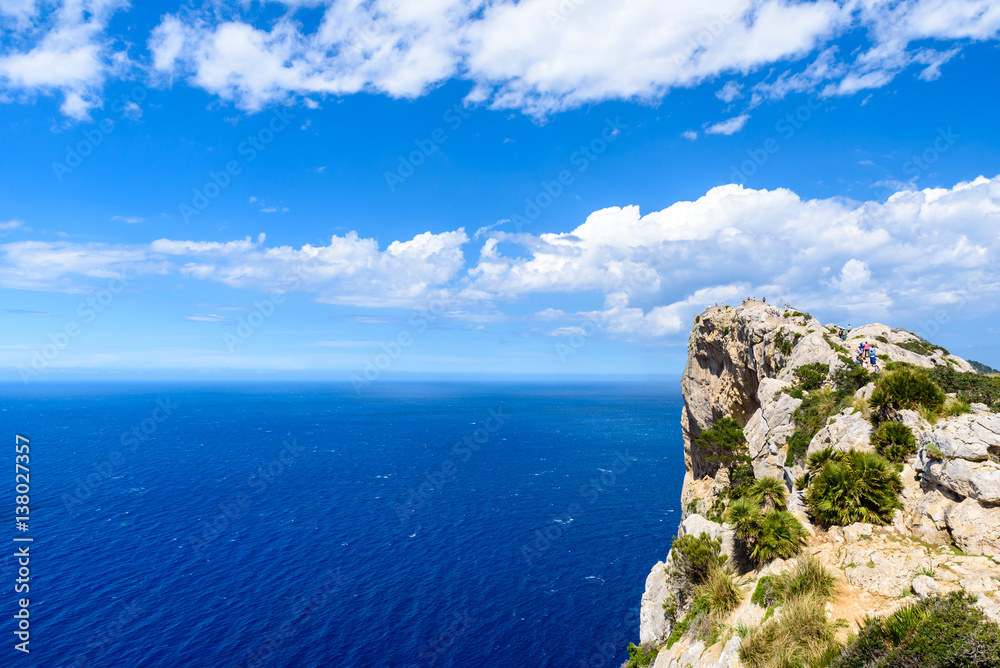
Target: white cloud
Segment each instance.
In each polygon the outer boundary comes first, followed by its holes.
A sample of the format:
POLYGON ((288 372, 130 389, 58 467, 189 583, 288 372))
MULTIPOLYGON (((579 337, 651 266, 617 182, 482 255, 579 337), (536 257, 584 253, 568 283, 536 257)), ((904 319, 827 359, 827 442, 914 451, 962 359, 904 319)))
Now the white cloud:
POLYGON ((144 222, 145 218, 136 216, 124 216, 116 215, 111 218, 112 221, 121 221, 127 224, 136 224, 142 222, 144 222))
MULTIPOLYGON (((696 3, 637 0, 625 4, 612 0, 588 0, 567 13, 559 0, 437 0, 419 3, 400 3, 386 0, 364 3, 353 1, 322 3, 322 19, 312 32, 304 30, 295 13, 300 3, 290 3, 287 15, 258 26, 235 3, 216 10, 165 16, 148 41, 154 70, 167 76, 178 77, 249 110, 297 95, 312 109, 315 95, 342 95, 370 91, 403 98, 418 96, 455 76, 475 83, 468 101, 542 116, 608 99, 659 100, 673 88, 688 87, 722 75, 746 75, 783 62, 796 62, 824 48, 824 55, 798 75, 788 71, 765 83, 767 98, 795 90, 824 88, 827 94, 844 94, 884 85, 910 64, 923 64, 923 78, 933 78, 960 47, 958 41, 997 39, 1000 11, 993 0, 877 0, 794 2, 783 0, 706 0, 696 3), (850 63, 837 60, 831 41, 859 28, 869 39, 850 63)), ((742 83, 732 79, 716 94, 727 104, 742 96, 742 83)))
POLYGON ((723 87, 723 88, 716 92, 716 97, 727 104, 737 99, 743 98, 742 87, 738 82, 730 80, 723 87))
POLYGON ((215 314, 198 314, 200 315, 185 316, 184 320, 198 322, 223 323, 231 323, 235 322, 233 319, 215 314))
POLYGON ((160 274, 260 291, 305 291, 319 302, 368 308, 427 308, 437 301, 445 318, 481 324, 511 318, 495 304, 533 303, 542 294, 551 306, 528 317, 554 323, 547 331, 568 333, 586 320, 617 336, 656 339, 686 331, 694 314, 716 302, 736 303, 749 294, 787 301, 804 310, 855 320, 913 316, 938 308, 961 308, 966 315, 991 315, 1000 305, 1000 176, 960 183, 951 188, 899 191, 882 202, 854 202, 838 198, 804 200, 788 189, 755 190, 732 184, 713 188, 701 197, 643 215, 636 205, 597 210, 578 226, 563 233, 513 234, 493 229, 467 259, 462 247, 471 242, 464 230, 422 234, 381 247, 376 240, 349 233, 317 246, 267 246, 265 236, 228 241, 156 240, 148 244, 113 245, 31 241, 0 244, 0 288, 82 292, 124 268, 133 269, 140 283, 160 274), (580 309, 588 300, 604 303, 598 308, 580 309))
POLYGON ((42 3, 20 1, 5 3, 0 15, 0 91, 17 96, 29 96, 59 92, 64 96, 60 111, 77 121, 87 119, 92 109, 101 105, 101 92, 104 82, 111 76, 121 73, 129 61, 124 52, 114 50, 111 39, 105 33, 113 13, 127 5, 127 0, 67 0, 44 8, 42 3))
MULTIPOLYGON (((884 203, 858 203, 837 199, 803 200, 789 190, 754 190, 735 185, 719 186, 694 202, 678 202, 663 210, 641 216, 637 207, 614 207, 592 213, 583 224, 563 234, 521 235, 494 234, 494 239, 522 247, 512 258, 500 254, 495 240, 469 273, 472 281, 464 293, 483 299, 515 300, 528 293, 604 293, 605 309, 586 314, 612 332, 657 337, 686 329, 693 314, 718 301, 733 303, 750 294, 787 299, 804 308, 825 312, 878 316, 889 311, 915 314, 927 307, 925 295, 949 292, 964 300, 966 310, 988 312, 1000 301, 1000 178, 982 178, 947 189, 897 192, 884 203), (832 279, 828 267, 839 268, 832 279)), ((553 308, 535 317, 554 320, 580 317, 553 308)))
POLYGON ((742 130, 749 119, 749 114, 743 114, 715 124, 709 127, 705 130, 706 134, 712 134, 731 135, 742 130))
POLYGON ((686 130, 681 135, 682 137, 691 141, 695 141, 698 137, 698 132, 693 130, 686 130))

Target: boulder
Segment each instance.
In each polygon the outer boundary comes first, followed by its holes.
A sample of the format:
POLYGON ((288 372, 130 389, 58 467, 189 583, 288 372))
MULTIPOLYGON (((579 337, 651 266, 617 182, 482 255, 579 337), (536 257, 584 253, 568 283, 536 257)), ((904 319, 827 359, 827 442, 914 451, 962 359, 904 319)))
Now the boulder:
POLYGON ((831 446, 837 451, 844 451, 852 449, 869 451, 873 449, 871 443, 872 426, 869 421, 853 408, 846 408, 840 413, 830 418, 827 423, 813 438, 807 450, 807 456, 817 451, 831 446))
POLYGON ((947 421, 926 432, 922 433, 920 439, 921 448, 936 447, 946 458, 959 458, 971 461, 985 461, 990 459, 991 453, 1000 450, 1000 415, 992 414, 968 414, 947 421))
POLYGON ((977 462, 959 458, 947 460, 930 459, 926 452, 922 450, 915 467, 920 466, 925 480, 945 487, 960 495, 988 503, 1000 503, 1000 465, 992 461, 977 462))
POLYGON ((932 577, 925 575, 919 575, 913 579, 911 585, 912 589, 919 599, 924 599, 936 595, 940 592, 940 588, 936 582, 932 577))
POLYGON ((973 499, 966 499, 949 508, 945 517, 948 528, 955 543, 967 554, 982 554, 1000 558, 1000 506, 983 504, 973 499))

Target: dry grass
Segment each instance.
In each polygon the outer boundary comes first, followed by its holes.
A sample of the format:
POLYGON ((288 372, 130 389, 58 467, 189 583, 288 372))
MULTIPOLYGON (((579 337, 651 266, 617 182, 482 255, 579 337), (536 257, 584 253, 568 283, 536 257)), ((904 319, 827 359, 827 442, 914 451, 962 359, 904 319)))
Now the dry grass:
POLYGON ((838 625, 826 620, 825 598, 812 594, 790 597, 781 610, 780 618, 772 618, 760 626, 750 630, 742 641, 739 651, 739 658, 747 668, 788 668, 823 665, 822 661, 834 655, 839 645, 836 638, 838 625))

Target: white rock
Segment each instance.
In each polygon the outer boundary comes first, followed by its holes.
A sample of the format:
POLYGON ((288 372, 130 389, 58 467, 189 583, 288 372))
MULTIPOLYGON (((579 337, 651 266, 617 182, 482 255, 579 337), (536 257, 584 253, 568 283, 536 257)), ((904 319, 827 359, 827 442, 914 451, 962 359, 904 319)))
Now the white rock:
POLYGON ((644 593, 641 600, 640 615, 640 643, 662 642, 666 637, 669 631, 663 606, 670 596, 665 577, 665 564, 661 561, 654 566, 646 580, 644 593))
POLYGON ((983 554, 1000 558, 1000 506, 986 506, 972 499, 966 499, 947 510, 946 520, 949 531, 956 544, 965 552, 971 554, 983 554))
POLYGON ((919 575, 913 579, 911 586, 914 592, 921 600, 937 594, 940 592, 939 586, 933 578, 926 575, 919 575))

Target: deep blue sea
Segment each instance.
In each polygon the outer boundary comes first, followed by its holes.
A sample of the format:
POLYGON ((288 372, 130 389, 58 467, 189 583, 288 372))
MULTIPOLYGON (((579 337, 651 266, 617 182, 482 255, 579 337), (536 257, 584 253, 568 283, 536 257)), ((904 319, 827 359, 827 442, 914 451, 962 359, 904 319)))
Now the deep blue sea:
POLYGON ((680 488, 684 471, 679 422, 681 400, 676 383, 500 384, 439 382, 374 385, 359 397, 347 384, 45 384, 0 388, 0 422, 6 442, 3 487, 9 549, 0 566, 2 609, 0 666, 228 666, 530 667, 618 666, 627 656, 624 645, 638 637, 638 609, 647 573, 665 555, 678 524, 680 488), (14 445, 17 432, 30 438, 30 531, 14 530, 14 445), (13 536, 30 537, 30 594, 15 594, 16 565, 13 536), (17 598, 30 598, 30 655, 13 650, 17 598))

